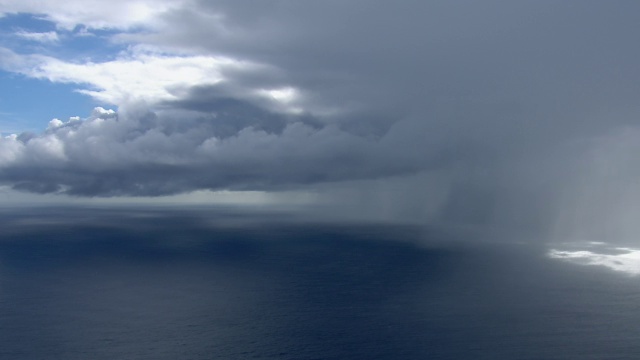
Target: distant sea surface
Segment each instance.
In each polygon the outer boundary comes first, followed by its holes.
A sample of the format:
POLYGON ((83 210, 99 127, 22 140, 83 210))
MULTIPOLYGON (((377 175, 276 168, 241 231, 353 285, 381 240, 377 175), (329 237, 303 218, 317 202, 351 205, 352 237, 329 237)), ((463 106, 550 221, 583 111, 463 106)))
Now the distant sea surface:
POLYGON ((640 279, 595 267, 581 266, 548 259, 544 246, 510 243, 449 242, 427 231, 399 226, 280 223, 267 219, 243 222, 242 216, 196 216, 154 212, 65 211, 56 213, 2 214, 0 233, 0 359, 447 359, 640 359, 640 279))

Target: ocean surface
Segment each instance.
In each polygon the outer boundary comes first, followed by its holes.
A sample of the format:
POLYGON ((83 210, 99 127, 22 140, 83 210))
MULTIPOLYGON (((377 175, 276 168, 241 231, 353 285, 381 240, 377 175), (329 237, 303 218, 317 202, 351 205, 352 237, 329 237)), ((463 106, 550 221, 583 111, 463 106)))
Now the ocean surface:
POLYGON ((0 359, 493 359, 640 359, 640 279, 598 266, 582 266, 548 257, 547 245, 504 241, 447 241, 442 234, 408 226, 289 222, 263 215, 246 219, 242 214, 188 213, 161 211, 74 209, 3 212, 0 221, 0 359))

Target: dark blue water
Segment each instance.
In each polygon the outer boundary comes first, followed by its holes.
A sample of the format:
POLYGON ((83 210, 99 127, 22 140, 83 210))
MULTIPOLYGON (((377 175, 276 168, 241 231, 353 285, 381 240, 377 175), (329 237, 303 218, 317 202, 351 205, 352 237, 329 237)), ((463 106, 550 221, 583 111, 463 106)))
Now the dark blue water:
POLYGON ((506 244, 448 244, 433 233, 399 226, 286 224, 276 221, 244 222, 235 217, 130 212, 125 214, 92 210, 59 214, 4 214, 0 236, 0 358, 7 359, 635 359, 640 358, 640 280, 592 267, 583 267, 546 259, 542 246, 506 244))

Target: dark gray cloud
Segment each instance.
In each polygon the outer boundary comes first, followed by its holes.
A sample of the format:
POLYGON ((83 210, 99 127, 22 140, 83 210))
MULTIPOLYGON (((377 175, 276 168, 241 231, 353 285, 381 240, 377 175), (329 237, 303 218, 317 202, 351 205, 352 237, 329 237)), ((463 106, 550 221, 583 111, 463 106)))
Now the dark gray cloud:
POLYGON ((2 145, 16 153, 13 159, 8 159, 2 171, 3 179, 18 189, 42 193, 57 192, 86 196, 165 195, 199 189, 274 190, 314 183, 356 179, 378 178, 390 175, 417 171, 421 168, 415 159, 408 159, 389 152, 385 142, 367 139, 340 129, 337 125, 309 125, 305 118, 277 115, 237 101, 221 100, 219 111, 206 113, 181 110, 177 108, 165 112, 142 114, 135 111, 117 116, 99 111, 85 121, 71 121, 51 128, 42 135, 2 140, 2 145), (247 116, 240 119, 239 113, 247 116))
MULTIPOLYGON (((258 72, 224 70, 228 81, 213 85, 197 84, 180 92, 177 99, 151 104, 128 104, 117 118, 100 121, 95 116, 80 124, 61 126, 27 140, 0 142, 0 179, 20 189, 39 192, 56 191, 92 196, 171 194, 197 189, 246 189, 279 190, 342 181, 378 181, 383 178, 438 173, 445 200, 438 199, 439 211, 428 215, 439 222, 551 231, 568 206, 584 201, 585 186, 591 189, 610 212, 615 206, 606 193, 583 179, 597 177, 600 184, 615 181, 618 189, 630 189, 637 175, 635 170, 612 176, 623 169, 638 167, 630 152, 637 147, 635 135, 640 111, 636 98, 640 90, 640 52, 636 45, 638 2, 546 1, 509 2, 505 1, 405 1, 399 2, 341 1, 305 2, 283 1, 242 2, 228 1, 201 1, 197 6, 175 9, 163 14, 157 32, 122 35, 123 40, 170 49, 241 59, 269 66, 258 72), (273 89, 288 87, 296 89, 295 112, 290 106, 250 94, 245 89, 273 89), (608 173, 592 159, 615 159, 608 173), (627 145, 612 150, 618 141, 627 145)), ((406 194, 432 194, 430 185, 411 180, 406 194)), ((393 196, 389 203, 413 203, 404 196, 393 196)), ((374 197, 391 190, 376 186, 374 197)), ((593 215, 578 214, 581 223, 593 215)))

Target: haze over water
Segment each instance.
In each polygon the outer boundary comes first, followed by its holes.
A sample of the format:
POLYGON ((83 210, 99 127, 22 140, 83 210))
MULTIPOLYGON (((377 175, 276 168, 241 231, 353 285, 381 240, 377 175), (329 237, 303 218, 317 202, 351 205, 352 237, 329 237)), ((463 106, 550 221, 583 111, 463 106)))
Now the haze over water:
POLYGON ((390 225, 311 223, 271 218, 268 223, 255 214, 148 210, 48 209, 26 215, 5 216, 0 239, 0 359, 214 359, 630 359, 640 351, 636 336, 640 322, 640 285, 638 279, 599 267, 581 266, 548 258, 548 248, 542 245, 444 240, 447 235, 422 228, 390 225))

